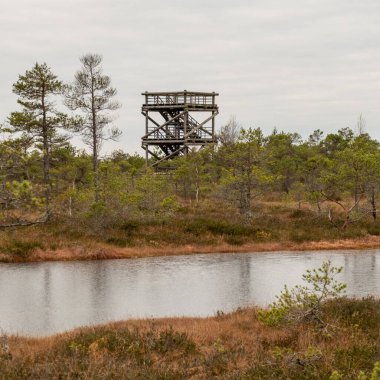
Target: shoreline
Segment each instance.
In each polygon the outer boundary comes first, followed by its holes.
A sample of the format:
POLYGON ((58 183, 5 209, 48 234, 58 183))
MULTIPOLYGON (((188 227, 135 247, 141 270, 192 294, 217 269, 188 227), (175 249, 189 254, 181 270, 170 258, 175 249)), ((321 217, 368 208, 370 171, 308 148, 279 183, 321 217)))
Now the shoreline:
POLYGON ((337 326, 332 330, 324 330, 317 324, 302 320, 295 325, 285 324, 273 328, 261 323, 257 308, 243 308, 229 313, 203 318, 170 318, 125 320, 92 326, 84 326, 62 333, 40 338, 14 335, 3 336, 0 354, 2 378, 18 379, 45 378, 168 378, 172 379, 183 378, 201 379, 233 377, 237 378, 284 379, 326 379, 338 371, 342 378, 370 378, 379 364, 379 332, 380 316, 378 312, 380 300, 371 298, 363 299, 338 298, 325 303, 322 307, 326 326, 337 326))
POLYGON ((351 239, 328 240, 312 241, 297 243, 289 241, 275 242, 248 243, 241 245, 234 245, 226 243, 214 245, 187 244, 185 245, 168 245, 156 247, 149 246, 120 248, 100 243, 90 243, 82 245, 72 245, 54 250, 44 250, 38 249, 34 250, 27 256, 12 255, 5 253, 0 253, 0 263, 20 263, 54 261, 84 261, 118 259, 130 259, 154 257, 219 253, 251 253, 268 252, 291 251, 295 252, 324 250, 359 250, 380 248, 380 236, 369 235, 364 237, 351 239))

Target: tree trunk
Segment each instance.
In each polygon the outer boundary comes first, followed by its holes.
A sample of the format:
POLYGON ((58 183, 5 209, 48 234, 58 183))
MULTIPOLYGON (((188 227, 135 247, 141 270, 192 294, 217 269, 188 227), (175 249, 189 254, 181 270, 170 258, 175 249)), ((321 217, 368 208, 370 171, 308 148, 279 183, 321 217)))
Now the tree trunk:
POLYGON ((45 91, 43 87, 42 93, 42 97, 41 101, 42 105, 42 128, 43 150, 43 176, 45 188, 45 205, 47 217, 49 217, 51 212, 50 207, 50 192, 51 188, 50 177, 50 158, 48 129, 47 122, 46 117, 47 119, 47 113, 45 103, 45 91))
POLYGON ((96 115, 95 102, 95 98, 94 81, 95 79, 92 74, 91 93, 91 102, 92 124, 92 130, 93 158, 93 163, 94 187, 95 203, 99 203, 99 199, 98 176, 98 147, 97 124, 96 115))
MULTIPOLYGON (((73 214, 72 210, 73 202, 73 200, 71 194, 69 198, 68 213, 71 218, 73 214)), ((72 188, 75 192, 75 178, 72 183, 72 188)))
POLYGON ((198 167, 195 168, 196 174, 196 195, 195 193, 196 197, 196 204, 200 203, 199 202, 199 186, 200 188, 199 183, 199 172, 198 167))
POLYGON ((376 198, 375 189, 372 185, 371 192, 371 196, 370 201, 372 208, 372 216, 374 221, 376 221, 377 215, 376 202, 376 198))
POLYGON ((99 202, 99 198, 98 179, 98 153, 97 144, 96 127, 96 123, 97 122, 93 123, 93 158, 92 162, 93 166, 94 184, 94 185, 95 204, 99 202))
POLYGON ((358 188, 359 187, 355 186, 354 199, 355 204, 354 208, 356 211, 358 207, 359 195, 358 188))
POLYGON ((345 230, 350 221, 350 214, 347 212, 344 223, 343 224, 341 228, 341 230, 345 230))
POLYGON ((320 201, 318 199, 317 202, 318 215, 321 215, 322 210, 321 209, 320 201))

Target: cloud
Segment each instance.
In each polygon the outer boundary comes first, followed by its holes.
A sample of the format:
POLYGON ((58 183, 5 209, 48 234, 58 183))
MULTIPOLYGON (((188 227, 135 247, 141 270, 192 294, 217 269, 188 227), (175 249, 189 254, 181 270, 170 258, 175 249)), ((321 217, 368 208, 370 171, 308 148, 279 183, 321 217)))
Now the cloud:
POLYGON ((70 81, 80 65, 78 57, 88 52, 102 53, 104 57, 104 72, 110 75, 114 85, 118 90, 118 98, 123 104, 117 124, 125 133, 119 143, 105 146, 105 152, 116 148, 140 152, 140 140, 145 126, 140 111, 142 101, 141 92, 147 90, 194 90, 219 91, 220 112, 218 124, 223 124, 233 113, 246 126, 261 126, 267 134, 274 126, 287 131, 296 131, 306 136, 317 128, 330 132, 348 126, 354 127, 359 114, 363 113, 367 123, 367 131, 374 137, 380 140, 380 133, 376 128, 380 121, 379 101, 380 97, 380 51, 377 44, 380 39, 380 3, 369 0, 356 1, 352 0, 286 0, 197 0, 125 1, 71 0, 56 2, 44 0, 16 0, 3 5, 0 20, 2 67, 0 74, 0 93, 2 101, 0 120, 5 119, 10 112, 17 108, 15 96, 11 94, 11 84, 36 61, 46 61, 63 81, 70 81))

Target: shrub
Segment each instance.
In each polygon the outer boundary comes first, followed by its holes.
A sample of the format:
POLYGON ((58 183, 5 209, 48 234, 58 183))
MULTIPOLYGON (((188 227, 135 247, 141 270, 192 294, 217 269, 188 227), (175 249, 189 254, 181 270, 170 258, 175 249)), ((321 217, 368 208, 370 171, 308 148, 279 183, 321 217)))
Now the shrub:
POLYGON ((371 235, 375 235, 376 236, 380 235, 380 226, 376 225, 371 225, 367 228, 367 232, 371 235))
POLYGON ((169 213, 170 214, 175 212, 178 208, 178 203, 175 197, 176 196, 168 196, 161 201, 160 206, 163 212, 169 213))
POLYGON ((181 350, 187 353, 191 353, 196 350, 196 346, 194 342, 190 339, 186 333, 175 332, 171 327, 160 332, 158 337, 153 340, 153 346, 152 348, 156 351, 160 353, 166 353, 170 351, 179 351, 181 350))
POLYGON ((310 217, 311 213, 311 212, 307 210, 297 209, 291 212, 289 216, 291 218, 299 218, 310 217))
POLYGON ((302 243, 306 241, 311 240, 313 235, 311 235, 304 231, 291 231, 289 238, 290 240, 296 243, 302 243))
POLYGON ((329 261, 323 263, 321 267, 316 269, 306 271, 302 278, 309 285, 305 286, 298 285, 289 290, 286 285, 280 295, 275 297, 278 299, 266 310, 259 310, 259 317, 260 321, 269 326, 276 326, 284 322, 300 322, 306 320, 311 320, 323 323, 322 317, 322 303, 332 297, 336 297, 342 293, 346 287, 346 284, 336 282, 335 276, 341 272, 343 267, 333 267, 329 261))
POLYGON ((124 231, 128 234, 131 234, 137 230, 138 230, 140 225, 139 222, 131 220, 129 221, 125 221, 121 224, 120 229, 124 231))
POLYGON ((101 329, 78 334, 74 339, 68 341, 65 350, 66 354, 73 356, 87 356, 96 351, 101 351, 110 353, 119 358, 132 358, 138 361, 149 361, 150 353, 154 352, 164 354, 171 352, 175 352, 194 353, 196 350, 196 346, 186 333, 175 332, 171 327, 159 332, 152 330, 145 332, 141 332, 137 329, 132 330, 126 329, 119 330, 101 329))
POLYGON ((245 239, 239 236, 229 236, 226 238, 226 242, 229 244, 239 246, 239 245, 243 245, 245 243, 245 239))
POLYGON ((200 218, 192 221, 186 224, 184 228, 185 232, 191 233, 195 235, 199 235, 206 232, 209 232, 214 235, 238 236, 241 237, 255 236, 257 230, 245 225, 239 224, 233 224, 222 220, 218 220, 204 219, 200 218))
POLYGON ((21 258, 25 258, 36 248, 42 248, 42 245, 38 242, 33 241, 29 242, 15 241, 10 242, 5 248, 5 251, 10 254, 21 258))
POLYGON ((106 241, 107 243, 118 247, 122 247, 122 248, 127 246, 128 245, 128 241, 126 239, 115 237, 110 237, 106 239, 106 241))
POLYGON ((376 380, 380 379, 380 362, 376 362, 374 366, 373 370, 371 374, 370 380, 376 380))

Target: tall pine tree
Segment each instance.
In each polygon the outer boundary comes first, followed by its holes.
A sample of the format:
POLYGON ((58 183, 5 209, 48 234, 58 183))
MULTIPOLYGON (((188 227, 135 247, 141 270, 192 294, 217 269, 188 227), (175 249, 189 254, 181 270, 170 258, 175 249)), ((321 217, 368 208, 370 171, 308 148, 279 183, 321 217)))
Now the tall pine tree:
POLYGON ((19 96, 18 102, 22 107, 22 111, 12 112, 9 118, 10 131, 14 133, 20 133, 33 141, 34 147, 40 150, 42 154, 43 168, 43 177, 46 214, 47 218, 51 215, 50 205, 51 191, 50 166, 52 149, 58 144, 65 142, 68 138, 59 133, 58 129, 65 127, 66 115, 57 110, 53 99, 57 95, 61 94, 63 89, 63 84, 45 63, 41 64, 36 63, 31 70, 26 71, 24 75, 20 75, 17 82, 13 86, 13 92, 19 96))
POLYGON ((103 141, 109 139, 116 139, 121 133, 117 128, 109 126, 113 119, 111 112, 119 108, 120 104, 112 99, 117 93, 115 88, 111 87, 111 80, 109 76, 103 75, 101 63, 103 58, 97 54, 88 54, 80 58, 83 67, 76 73, 74 83, 67 87, 66 96, 66 104, 72 111, 80 111, 82 116, 76 122, 76 130, 82 135, 84 143, 92 149, 93 170, 94 180, 95 202, 99 202, 99 179, 98 168, 99 152, 103 141))

